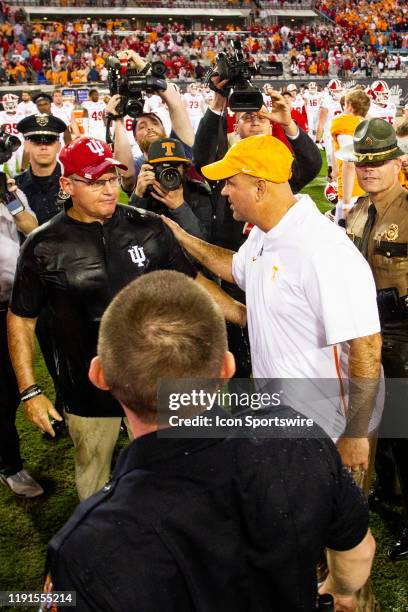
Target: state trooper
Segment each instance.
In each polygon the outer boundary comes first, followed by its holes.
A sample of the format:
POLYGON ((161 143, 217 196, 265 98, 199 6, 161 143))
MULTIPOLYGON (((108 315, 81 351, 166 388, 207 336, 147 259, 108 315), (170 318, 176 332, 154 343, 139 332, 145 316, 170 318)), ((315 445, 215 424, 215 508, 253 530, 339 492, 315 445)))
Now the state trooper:
MULTIPOLYGON (((356 128, 352 145, 343 149, 342 158, 355 163, 357 177, 360 185, 367 194, 359 199, 347 217, 346 232, 366 258, 372 270, 376 285, 383 340, 382 361, 386 378, 408 378, 408 193, 401 185, 399 179, 402 164, 401 159, 403 152, 399 146, 394 128, 387 122, 381 119, 374 118, 365 120, 356 128)), ((387 500, 393 496, 393 471, 388 464, 391 453, 397 469, 407 521, 408 503, 408 438, 394 437, 405 430, 403 418, 406 407, 406 396, 396 390, 394 381, 393 386, 389 386, 378 448, 376 466, 382 494, 387 500)), ((406 523, 401 537, 389 555, 392 560, 408 559, 408 524, 406 523)))

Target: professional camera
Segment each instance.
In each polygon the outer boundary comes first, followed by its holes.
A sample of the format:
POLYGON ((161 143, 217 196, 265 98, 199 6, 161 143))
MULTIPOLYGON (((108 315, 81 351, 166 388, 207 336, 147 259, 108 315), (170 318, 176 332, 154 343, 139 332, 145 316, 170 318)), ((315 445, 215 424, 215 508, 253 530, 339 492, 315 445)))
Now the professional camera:
POLYGON ((6 163, 12 156, 15 151, 19 148, 21 144, 20 140, 16 137, 11 135, 6 131, 4 126, 0 126, 0 164, 6 163))
POLYGON ((257 70, 255 66, 251 66, 245 58, 240 41, 231 41, 232 53, 219 53, 216 58, 216 68, 209 73, 206 78, 206 84, 215 91, 228 98, 229 106, 232 111, 237 112, 249 112, 259 110, 263 104, 263 97, 261 91, 257 88, 253 87, 250 82, 252 76, 256 74, 257 70), (221 80, 228 80, 228 86, 222 89, 219 88, 212 82, 211 77, 218 75, 221 80))
POLYGON ((172 191, 178 189, 182 183, 182 178, 179 171, 175 166, 176 162, 171 163, 167 162, 168 163, 159 163, 153 165, 156 179, 164 189, 168 191, 172 191))
POLYGON ((121 99, 116 109, 119 116, 123 116, 128 115, 135 118, 141 115, 143 111, 144 99, 144 93, 152 93, 156 91, 165 91, 167 88, 167 84, 164 78, 167 69, 164 63, 159 61, 148 63, 140 70, 131 63, 123 70, 120 60, 114 56, 108 57, 108 83, 111 96, 119 94, 121 99))

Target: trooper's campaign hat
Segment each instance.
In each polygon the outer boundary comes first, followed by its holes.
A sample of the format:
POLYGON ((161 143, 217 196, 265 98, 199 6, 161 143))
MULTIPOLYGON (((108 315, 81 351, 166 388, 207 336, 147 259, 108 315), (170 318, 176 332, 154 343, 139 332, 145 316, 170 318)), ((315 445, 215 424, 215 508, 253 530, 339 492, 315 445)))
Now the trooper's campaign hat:
POLYGON ((64 121, 52 115, 44 114, 37 114, 26 117, 17 123, 17 128, 20 133, 22 133, 26 140, 30 140, 47 142, 52 142, 59 138, 59 135, 64 132, 67 126, 64 121))
POLYGON ((335 154, 336 158, 345 161, 350 161, 367 164, 391 160, 404 155, 403 151, 399 148, 396 133, 392 125, 383 119, 375 118, 371 118, 362 121, 356 128, 353 139, 353 144, 342 148, 335 154))
POLYGON ((190 165, 191 160, 187 158, 182 144, 179 140, 171 138, 163 138, 154 142, 149 146, 148 153, 148 163, 177 162, 190 165))

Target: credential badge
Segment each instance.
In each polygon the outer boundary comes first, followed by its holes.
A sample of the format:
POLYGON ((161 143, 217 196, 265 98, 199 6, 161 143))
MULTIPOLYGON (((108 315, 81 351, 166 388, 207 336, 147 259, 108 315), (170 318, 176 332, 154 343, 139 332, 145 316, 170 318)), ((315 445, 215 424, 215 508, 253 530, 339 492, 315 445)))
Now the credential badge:
POLYGON ((399 231, 399 228, 397 224, 390 224, 390 225, 386 231, 385 236, 388 241, 393 241, 397 240, 399 234, 398 229, 399 231))
POLYGON ((40 114, 35 116, 36 123, 41 127, 44 127, 48 125, 49 121, 49 116, 45 114, 40 114))

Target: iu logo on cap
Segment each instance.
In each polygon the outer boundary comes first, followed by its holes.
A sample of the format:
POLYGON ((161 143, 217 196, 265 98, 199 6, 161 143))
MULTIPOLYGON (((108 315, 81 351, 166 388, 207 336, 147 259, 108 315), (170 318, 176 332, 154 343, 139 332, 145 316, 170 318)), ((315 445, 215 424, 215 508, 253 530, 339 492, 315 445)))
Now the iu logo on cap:
POLYGON ((130 254, 131 259, 133 263, 140 267, 144 266, 144 261, 145 263, 146 258, 143 247, 140 247, 136 245, 135 245, 128 249, 128 253, 130 254))
POLYGON ((99 156, 104 156, 105 151, 102 143, 96 140, 92 139, 91 139, 86 143, 89 148, 91 152, 99 156))

